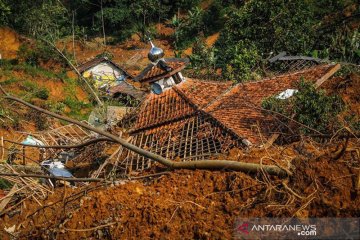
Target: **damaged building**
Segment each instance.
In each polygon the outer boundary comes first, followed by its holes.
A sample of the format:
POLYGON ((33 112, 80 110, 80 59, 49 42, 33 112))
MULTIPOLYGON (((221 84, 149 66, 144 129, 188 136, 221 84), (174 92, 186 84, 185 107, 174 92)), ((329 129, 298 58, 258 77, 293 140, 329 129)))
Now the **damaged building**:
POLYGON ((98 88, 109 88, 110 86, 114 86, 125 80, 134 77, 120 66, 106 57, 97 57, 90 60, 78 66, 78 70, 84 78, 91 79, 94 81, 94 85, 98 88))
MULTIPOLYGON (((139 107, 135 122, 130 131, 130 142, 137 146, 167 158, 180 161, 190 161, 215 158, 220 154, 227 154, 233 148, 244 148, 263 145, 272 134, 277 132, 282 127, 280 122, 272 115, 267 113, 261 106, 262 101, 268 97, 276 95, 281 99, 289 97, 295 92, 299 80, 303 78, 314 83, 319 86, 339 69, 339 65, 327 64, 318 65, 300 71, 284 74, 254 82, 241 83, 234 85, 230 82, 205 81, 183 77, 181 71, 188 61, 180 59, 173 59, 169 60, 163 59, 163 53, 157 49, 158 57, 148 56, 152 62, 135 80, 149 84, 152 90, 139 107)), ((130 151, 126 151, 126 156, 120 165, 128 172, 147 169, 151 166, 152 161, 130 151)))

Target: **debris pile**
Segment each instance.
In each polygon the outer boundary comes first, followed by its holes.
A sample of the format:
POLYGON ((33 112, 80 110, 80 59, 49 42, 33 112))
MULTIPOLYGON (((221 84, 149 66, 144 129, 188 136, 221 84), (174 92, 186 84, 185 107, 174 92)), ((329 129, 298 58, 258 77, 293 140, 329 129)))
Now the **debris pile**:
MULTIPOLYGON (((133 80, 142 87, 132 89, 115 86, 112 93, 129 94, 141 104, 136 108, 122 109, 108 108, 110 113, 100 121, 101 109, 90 117, 92 124, 72 119, 33 105, 19 98, 10 95, 0 86, 4 100, 23 105, 46 116, 70 123, 47 131, 22 134, 20 140, 1 139, 2 159, 8 160, 0 177, 13 185, 0 199, 0 238, 42 238, 46 239, 111 238, 159 238, 165 235, 169 238, 231 238, 234 232, 234 224, 237 217, 315 217, 330 216, 342 217, 359 215, 360 168, 359 157, 360 144, 356 135, 345 126, 346 136, 340 131, 330 136, 322 134, 313 139, 301 135, 294 143, 279 145, 274 144, 283 127, 275 114, 270 114, 261 108, 261 101, 266 97, 277 95, 281 98, 288 98, 297 91, 294 86, 303 77, 321 87, 341 66, 312 61, 311 67, 294 72, 284 74, 254 82, 235 84, 228 82, 212 82, 186 78, 181 73, 188 63, 186 59, 165 59, 162 50, 153 45, 148 58, 153 62, 133 80), (16 170, 14 164, 22 164, 23 170, 16 170), (38 173, 34 174, 27 166, 33 166, 38 173), (144 89, 149 90, 138 95, 144 89)), ((94 63, 117 67, 112 62, 106 59, 97 59, 94 63)), ((127 73, 118 68, 120 72, 111 81, 126 81, 119 76, 127 73)), ((84 65, 82 74, 96 66, 84 65)), ((286 64, 292 59, 285 58, 286 64)))
MULTIPOLYGON (((287 147, 301 149, 304 155, 300 154, 292 163, 294 174, 290 179, 283 180, 260 173, 253 176, 238 172, 181 170, 156 176, 139 179, 117 181, 110 185, 91 185, 81 189, 59 188, 46 200, 41 202, 42 207, 29 200, 25 201, 22 214, 16 215, 11 218, 6 217, 0 225, 2 230, 15 226, 13 234, 20 238, 30 238, 41 237, 45 239, 56 238, 67 239, 90 238, 100 239, 105 238, 159 238, 165 236, 169 239, 181 238, 231 238, 234 233, 234 223, 238 217, 329 217, 344 217, 357 216, 359 212, 359 192, 354 184, 358 174, 356 168, 349 165, 353 160, 349 151, 336 161, 332 161, 319 144, 310 141, 287 147), (305 155, 312 155, 311 159, 305 155)), ((284 149, 270 149, 268 153, 280 152, 284 149)))

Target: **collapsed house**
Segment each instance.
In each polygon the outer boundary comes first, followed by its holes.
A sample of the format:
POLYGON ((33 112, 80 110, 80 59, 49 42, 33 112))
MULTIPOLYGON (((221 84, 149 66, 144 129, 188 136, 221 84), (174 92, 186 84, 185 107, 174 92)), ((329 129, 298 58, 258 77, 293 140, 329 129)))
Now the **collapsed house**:
MULTIPOLYGON (((219 154, 228 154, 232 148, 247 148, 253 146, 259 146, 265 143, 270 136, 282 127, 278 119, 261 108, 261 103, 265 98, 276 95, 281 99, 288 98, 295 92, 299 80, 303 78, 314 83, 319 86, 339 69, 339 65, 328 64, 316 65, 307 69, 253 82, 241 83, 234 85, 230 82, 204 81, 182 77, 171 62, 180 63, 178 69, 182 68, 181 64, 186 64, 186 61, 174 59, 170 61, 163 61, 161 52, 155 61, 148 57, 153 63, 134 79, 151 84, 152 92, 148 94, 138 110, 135 123, 130 131, 131 136, 130 142, 137 146, 167 158, 182 161, 189 161, 215 158, 219 154), (181 81, 177 81, 179 75, 181 81)), ((128 172, 142 170, 151 167, 152 161, 130 151, 125 151, 126 155, 120 166, 128 172)))

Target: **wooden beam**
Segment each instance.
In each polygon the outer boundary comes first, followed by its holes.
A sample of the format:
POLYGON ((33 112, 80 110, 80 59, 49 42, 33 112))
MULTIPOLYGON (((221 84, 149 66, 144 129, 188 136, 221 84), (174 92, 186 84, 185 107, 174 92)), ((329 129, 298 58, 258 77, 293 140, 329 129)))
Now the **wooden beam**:
POLYGON ((281 134, 275 133, 274 135, 273 133, 264 145, 260 148, 266 149, 273 145, 273 143, 277 140, 280 135, 281 134))
POLYGON ((316 81, 315 86, 316 88, 320 87, 323 83, 337 72, 341 67, 341 65, 339 64, 337 64, 332 68, 324 75, 319 79, 316 81))

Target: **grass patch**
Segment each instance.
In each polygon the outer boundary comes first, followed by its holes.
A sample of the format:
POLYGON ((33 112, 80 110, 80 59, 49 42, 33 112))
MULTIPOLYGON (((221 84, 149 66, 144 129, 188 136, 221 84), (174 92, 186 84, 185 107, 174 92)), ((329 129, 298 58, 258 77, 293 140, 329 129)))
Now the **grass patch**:
POLYGON ((14 83, 16 83, 22 81, 21 79, 13 77, 10 78, 2 82, 1 81, 1 85, 10 85, 14 83))
POLYGON ((79 120, 83 120, 87 119, 92 107, 93 107, 92 104, 88 103, 85 103, 76 99, 76 98, 67 96, 63 103, 70 108, 70 112, 67 114, 71 117, 75 118, 79 120))

